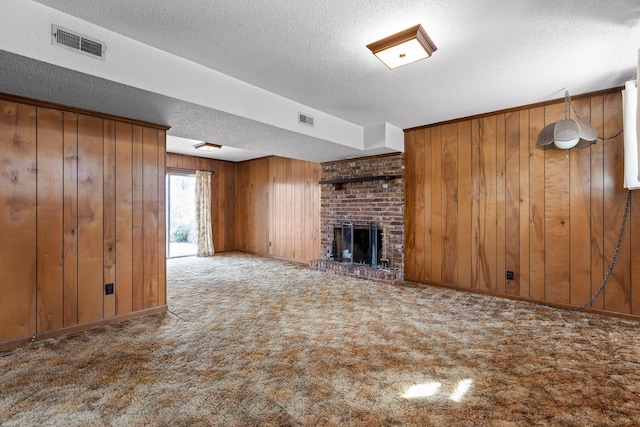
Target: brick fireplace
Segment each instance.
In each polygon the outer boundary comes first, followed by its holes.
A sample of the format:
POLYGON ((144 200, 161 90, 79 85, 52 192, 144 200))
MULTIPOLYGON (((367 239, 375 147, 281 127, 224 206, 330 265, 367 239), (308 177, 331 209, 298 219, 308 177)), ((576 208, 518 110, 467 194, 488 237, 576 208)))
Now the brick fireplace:
POLYGON ((330 162, 322 164, 321 180, 321 212, 320 216, 321 232, 321 259, 312 261, 311 268, 331 273, 355 277, 359 277, 386 283, 395 283, 403 280, 404 264, 404 157, 403 153, 342 161, 330 162), (377 265, 370 265, 371 253, 366 262, 352 262, 355 258, 343 257, 343 246, 341 241, 339 251, 336 241, 344 224, 353 224, 355 228, 364 229, 374 224, 381 236, 375 255, 377 265))

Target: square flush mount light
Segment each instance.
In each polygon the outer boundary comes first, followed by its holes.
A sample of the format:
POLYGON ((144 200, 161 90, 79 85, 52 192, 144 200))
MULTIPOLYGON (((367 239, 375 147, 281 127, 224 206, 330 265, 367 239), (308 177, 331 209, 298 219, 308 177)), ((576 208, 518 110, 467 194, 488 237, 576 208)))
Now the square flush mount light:
POLYGON ((219 149, 223 147, 220 145, 215 144, 206 142, 201 142, 203 143, 196 144, 195 143, 194 148, 204 151, 214 151, 219 149))
POLYGON ((372 52, 376 56, 391 69, 430 57, 437 48, 422 26, 419 24, 415 26, 372 43, 367 46, 372 52))

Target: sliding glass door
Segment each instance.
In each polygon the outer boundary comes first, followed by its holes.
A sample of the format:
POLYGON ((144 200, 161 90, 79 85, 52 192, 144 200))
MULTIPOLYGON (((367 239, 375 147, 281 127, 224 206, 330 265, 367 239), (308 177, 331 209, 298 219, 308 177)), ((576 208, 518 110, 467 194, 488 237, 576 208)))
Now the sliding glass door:
POLYGON ((167 258, 186 256, 195 256, 197 253, 197 243, 196 245, 197 234, 195 208, 195 175, 172 173, 168 173, 167 176, 167 248, 167 258))

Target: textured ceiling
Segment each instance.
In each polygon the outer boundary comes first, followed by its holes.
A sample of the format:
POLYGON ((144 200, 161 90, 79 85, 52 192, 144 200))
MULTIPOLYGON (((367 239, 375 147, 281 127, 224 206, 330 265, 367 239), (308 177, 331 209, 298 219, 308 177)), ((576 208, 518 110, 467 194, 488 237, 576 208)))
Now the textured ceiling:
MULTIPOLYGON (((403 129, 562 97, 565 87, 574 95, 623 85, 626 80, 636 79, 636 64, 640 39, 640 1, 620 0, 532 0, 438 1, 338 0, 308 1, 274 0, 267 1, 209 0, 174 1, 113 0, 98 2, 71 0, 37 0, 42 4, 217 71, 289 99, 363 127, 387 123, 403 129), (365 48, 367 44, 417 23, 422 24, 439 49, 431 58, 393 70, 388 69, 365 48)), ((189 128, 189 116, 184 114, 180 116, 164 116, 184 123, 165 123, 171 126, 173 135, 205 140, 207 135, 182 134, 174 129, 189 128)), ((296 155, 294 142, 290 156, 320 161, 352 155, 347 153, 316 157, 296 155)), ((240 147, 272 154, 270 145, 240 147)), ((277 155, 287 151, 288 144, 283 142, 277 155)), ((261 131, 248 125, 242 133, 261 131)))

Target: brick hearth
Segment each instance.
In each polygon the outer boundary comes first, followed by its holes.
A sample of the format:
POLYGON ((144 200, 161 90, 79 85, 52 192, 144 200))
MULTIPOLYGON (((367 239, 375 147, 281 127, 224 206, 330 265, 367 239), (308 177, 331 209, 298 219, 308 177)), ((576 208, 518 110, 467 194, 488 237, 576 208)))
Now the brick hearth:
POLYGON ((402 281, 404 276, 404 154, 397 154, 326 163, 322 164, 321 181, 347 180, 362 178, 362 181, 348 182, 340 184, 322 183, 321 188, 321 259, 312 261, 311 268, 324 271, 388 283, 402 281), (389 260, 388 268, 382 269, 359 264, 348 264, 337 262, 331 258, 332 243, 334 238, 334 227, 338 227, 344 221, 351 221, 357 225, 376 224, 379 229, 387 231, 382 248, 377 256, 381 259, 385 258, 389 260), (367 177, 383 177, 395 178, 368 180, 367 177))

